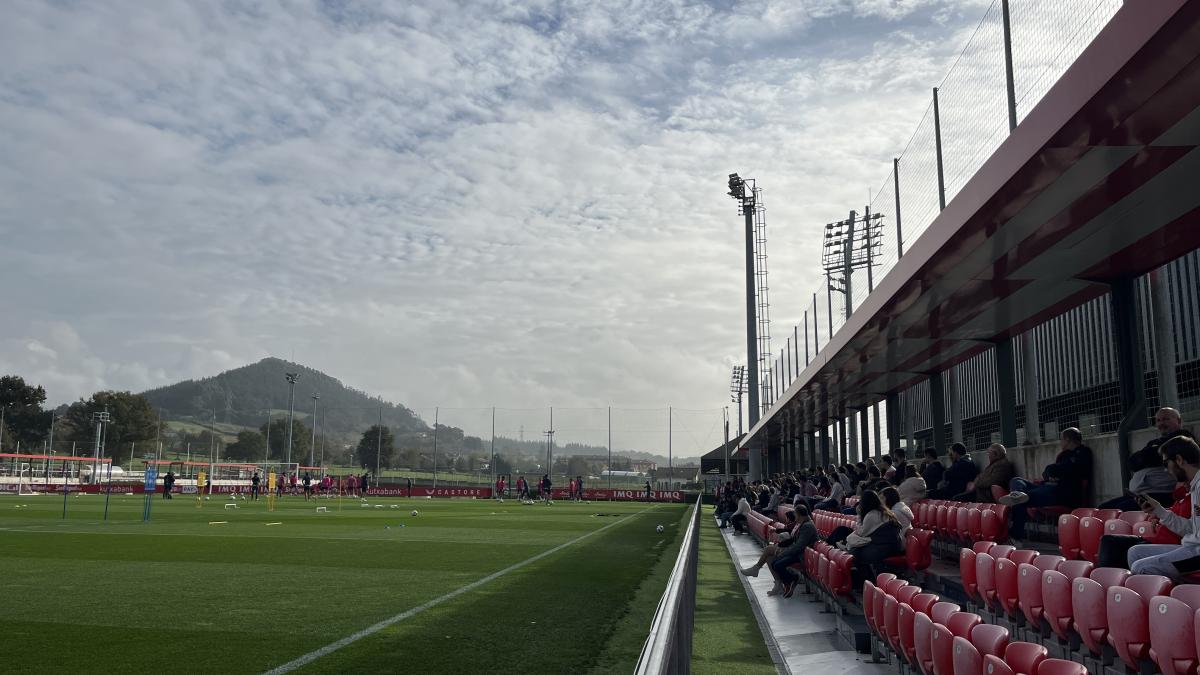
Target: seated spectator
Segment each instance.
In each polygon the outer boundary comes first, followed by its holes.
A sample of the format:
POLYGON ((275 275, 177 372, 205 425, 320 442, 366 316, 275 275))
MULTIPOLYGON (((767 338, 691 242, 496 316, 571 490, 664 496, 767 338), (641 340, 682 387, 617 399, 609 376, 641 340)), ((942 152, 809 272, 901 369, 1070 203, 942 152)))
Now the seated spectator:
POLYGON ((769 487, 769 497, 766 506, 760 509, 754 509, 758 512, 764 515, 773 516, 782 499, 780 492, 776 487, 769 487))
MULTIPOLYGON (((887 508, 891 510, 900 527, 901 542, 912 525, 914 515, 909 506, 902 500, 898 489, 894 487, 887 487, 880 493, 887 508)), ((908 469, 916 469, 909 465, 908 469)))
MULTIPOLYGON (((1153 543, 1139 536, 1130 534, 1106 534, 1101 537, 1098 553, 1097 567, 1114 567, 1128 569, 1128 552, 1134 545, 1153 543)), ((1191 517, 1191 501, 1187 485, 1178 483, 1174 495, 1174 502, 1168 510, 1185 519, 1191 517)), ((1162 529, 1167 531, 1157 535, 1160 543, 1179 543, 1181 538, 1162 524, 1162 529), (1173 542, 1160 540, 1173 538, 1173 542)), ((1157 518, 1151 517, 1151 521, 1158 522, 1157 518)))
POLYGON ((738 501, 736 509, 732 512, 728 512, 723 514, 719 529, 724 529, 732 523, 734 530, 734 534, 739 535, 745 533, 748 517, 751 512, 751 508, 749 503, 745 496, 741 496, 738 501))
POLYGON ((892 451, 892 457, 894 472, 892 475, 885 477, 895 486, 899 486, 906 477, 906 468, 908 464, 906 460, 906 451, 900 447, 892 451))
POLYGON ((1007 450, 1005 446, 995 442, 986 450, 990 462, 978 475, 974 481, 974 489, 954 497, 957 501, 989 503, 994 502, 991 492, 991 486, 997 485, 1007 490, 1016 475, 1016 470, 1013 464, 1007 457, 1007 450))
POLYGON ((768 595, 781 595, 789 588, 794 588, 795 578, 789 569, 791 565, 803 561, 804 550, 817 541, 819 537, 807 507, 799 506, 790 515, 793 520, 790 530, 780 534, 779 544, 766 546, 759 560, 754 566, 741 570, 746 576, 757 576, 759 569, 766 563, 774 578, 775 584, 768 595))
MULTIPOLYGON (((1195 570, 1196 558, 1200 557, 1200 515, 1195 510, 1186 518, 1169 511, 1151 496, 1138 496, 1137 500, 1141 505, 1143 510, 1156 516, 1162 524, 1182 538, 1180 544, 1140 544, 1129 549, 1128 557, 1130 570, 1135 574, 1156 574, 1166 576, 1178 583, 1184 580, 1184 574, 1195 570), (1180 563, 1189 563, 1183 572, 1176 566, 1180 563)), ((1160 453, 1166 468, 1175 480, 1189 484, 1189 492, 1192 505, 1200 503, 1200 447, 1190 438, 1177 436, 1160 445, 1160 453)))
POLYGON ((843 486, 844 494, 851 494, 854 489, 854 485, 850 469, 851 469, 850 465, 844 465, 838 468, 837 478, 842 485, 843 486))
POLYGON ((893 457, 890 455, 884 455, 881 459, 881 463, 880 468, 884 479, 890 480, 895 474, 895 470, 893 457))
POLYGON ((939 459, 936 449, 928 448, 924 451, 925 461, 921 468, 921 475, 925 482, 927 491, 933 491, 937 490, 944 479, 945 467, 939 459))
POLYGON ((906 463, 905 468, 905 478, 897 488, 901 501, 910 506, 915 504, 926 497, 927 487, 925 480, 918 474, 916 466, 906 463))
POLYGON ((953 443, 950 449, 951 466, 945 471, 943 480, 945 486, 935 491, 931 491, 929 496, 933 498, 951 498, 967 491, 967 485, 979 474, 979 469, 973 461, 962 443, 953 443))
POLYGON ((756 499, 752 502, 753 509, 762 512, 770 502, 770 489, 764 484, 756 486, 756 499))
POLYGON ((1018 541, 1024 538, 1029 507, 1059 506, 1076 507, 1083 505, 1085 484, 1091 479, 1092 455, 1090 448, 1084 445, 1082 434, 1077 428, 1071 427, 1063 431, 1060 437, 1060 451, 1054 462, 1043 470, 1043 482, 1038 484, 1023 478, 1013 478, 1009 485, 1011 492, 1000 499, 1001 503, 1012 506, 1012 525, 1009 536, 1018 541))
POLYGON ((815 503, 812 510, 819 510, 840 511, 845 495, 844 489, 840 481, 835 478, 828 481, 829 487, 828 497, 815 503))
POLYGON ((876 491, 866 491, 858 504, 859 523, 856 529, 838 527, 826 541, 850 552, 854 557, 855 585, 860 587, 863 580, 876 578, 876 567, 886 558, 904 553, 904 547, 900 532, 900 525, 895 515, 883 503, 876 491))
MULTIPOLYGON (((1129 457, 1129 468, 1133 473, 1128 486, 1128 493, 1137 496, 1152 496, 1156 502, 1168 506, 1172 503, 1175 480, 1159 462, 1159 449, 1168 440, 1177 436, 1192 436, 1188 431, 1182 429, 1182 419, 1180 413, 1173 408, 1165 407, 1156 412, 1155 419, 1155 426, 1161 436, 1150 441, 1140 450, 1129 457)), ((1135 510, 1140 506, 1134 497, 1124 495, 1100 504, 1100 508, 1116 508, 1124 511, 1135 510)))

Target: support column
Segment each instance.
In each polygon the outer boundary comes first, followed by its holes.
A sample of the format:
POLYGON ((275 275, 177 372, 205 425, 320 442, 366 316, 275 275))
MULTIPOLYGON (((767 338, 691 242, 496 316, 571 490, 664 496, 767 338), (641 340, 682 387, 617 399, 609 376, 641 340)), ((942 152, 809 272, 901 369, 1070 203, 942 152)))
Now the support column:
POLYGON ((885 399, 887 432, 888 444, 886 448, 879 448, 879 455, 885 454, 892 449, 899 447, 901 436, 901 413, 900 400, 898 394, 894 393, 888 393, 885 399))
POLYGON ((930 408, 932 416, 933 436, 933 446, 940 453, 945 450, 948 446, 945 430, 945 422, 944 385, 941 371, 929 374, 930 402, 930 408))
MULTIPOLYGON (((858 459, 860 461, 870 456, 872 446, 868 440, 869 433, 868 408, 863 408, 858 411, 861 433, 861 445, 862 451, 858 459)), ((870 409, 874 409, 876 406, 870 406, 870 409)), ((876 438, 876 447, 878 442, 876 438)))
POLYGON ((913 399, 916 397, 911 387, 905 393, 903 398, 904 424, 905 435, 907 443, 908 455, 915 456, 916 450, 915 430, 916 420, 915 405, 913 399))
POLYGON ((879 411, 880 403, 876 402, 872 407, 873 420, 874 426, 874 432, 873 436, 874 444, 875 455, 881 455, 882 451, 880 421, 880 415, 879 411))
POLYGON ((827 424, 819 423, 818 428, 819 462, 819 466, 824 467, 830 465, 830 444, 829 429, 827 424))
POLYGON ((1147 403, 1145 397, 1140 335, 1137 317, 1136 291, 1133 279, 1121 279, 1112 283, 1110 293, 1112 322, 1118 369, 1118 384, 1122 417, 1118 430, 1118 441, 1123 483, 1128 483, 1131 474, 1128 461, 1131 453, 1131 432, 1148 426, 1147 403))
POLYGON ((1035 445, 1041 442, 1041 430, 1039 406, 1040 388, 1037 367, 1037 353, 1034 333, 1032 329, 1021 335, 1020 341, 1022 368, 1022 380, 1025 405, 1025 426, 1027 442, 1035 445))
POLYGON ((951 439, 955 442, 962 442, 962 434, 961 403, 959 393, 957 370, 957 366, 952 366, 949 370, 949 382, 948 380, 950 405, 949 407, 951 427, 951 439))
POLYGON ((1017 445, 1016 430, 1016 394, 1015 371, 1012 343, 1012 338, 1004 338, 995 344, 995 361, 1001 443, 1012 448, 1017 445))
POLYGON ((858 462, 859 455, 858 428, 856 422, 856 411, 851 408, 845 408, 845 425, 847 433, 848 442, 845 462, 849 463, 858 462))
POLYGON ((1175 339, 1171 324, 1171 314, 1168 271, 1165 266, 1150 272, 1151 298, 1151 313, 1154 330, 1154 343, 1158 390, 1158 406, 1179 409, 1179 401, 1176 371, 1175 339))

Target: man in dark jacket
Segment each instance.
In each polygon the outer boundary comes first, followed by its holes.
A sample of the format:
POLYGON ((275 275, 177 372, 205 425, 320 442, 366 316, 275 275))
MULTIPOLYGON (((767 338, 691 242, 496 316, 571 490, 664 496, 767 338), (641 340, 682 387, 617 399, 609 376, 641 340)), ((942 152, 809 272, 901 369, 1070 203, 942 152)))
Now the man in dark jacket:
POLYGON ((979 469, 967 452, 965 446, 961 443, 953 443, 950 449, 951 466, 946 470, 944 478, 947 484, 946 489, 941 492, 949 498, 967 491, 967 485, 979 474, 979 469))
POLYGON ((922 477, 925 481, 927 488, 930 493, 936 491, 944 478, 945 468, 938 457, 937 449, 927 448, 924 452, 926 460, 921 470, 922 477))
POLYGON ((1007 450, 1005 446, 999 443, 995 443, 988 447, 987 452, 989 463, 974 479, 974 489, 953 498, 959 501, 970 502, 991 503, 995 501, 992 496, 991 487, 997 485, 1007 490, 1010 483, 1016 475, 1015 465, 1007 458, 1007 450))
POLYGON ((807 507, 798 505, 795 510, 797 526, 793 528, 791 537, 785 542, 781 542, 779 550, 775 558, 769 565, 777 585, 769 594, 774 595, 782 593, 785 597, 789 597, 794 589, 797 579, 790 570, 790 566, 803 561, 804 551, 820 539, 807 507))
POLYGON ((1011 480, 1009 486, 1012 492, 999 499, 1000 503, 1011 505, 1012 523, 1009 535, 1016 540, 1024 539, 1028 508, 1058 505, 1069 507, 1077 507, 1083 504, 1086 484, 1091 481, 1092 463, 1092 450, 1083 444, 1083 438, 1079 429, 1072 427, 1063 431, 1060 438, 1060 452, 1053 463, 1044 468, 1041 485, 1020 477, 1011 480))
MULTIPOLYGON (((1129 457, 1129 467, 1132 474, 1128 487, 1130 493, 1141 496, 1150 496, 1165 507, 1169 507, 1174 501, 1173 493, 1177 481, 1172 477, 1164 466, 1159 453, 1160 447, 1168 440, 1179 435, 1191 437, 1190 433, 1182 428, 1182 418, 1179 412, 1173 408, 1165 407, 1157 411, 1155 418, 1155 426, 1161 436, 1150 441, 1140 450, 1129 457)), ((1103 508, 1116 508, 1126 511, 1140 509, 1136 500, 1127 494, 1099 505, 1103 508)))

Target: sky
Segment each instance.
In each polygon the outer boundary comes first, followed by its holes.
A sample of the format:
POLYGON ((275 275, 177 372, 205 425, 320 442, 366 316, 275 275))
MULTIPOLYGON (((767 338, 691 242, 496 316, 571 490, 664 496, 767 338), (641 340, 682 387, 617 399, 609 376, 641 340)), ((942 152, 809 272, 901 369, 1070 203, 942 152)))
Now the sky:
POLYGON ((818 279, 822 228, 877 191, 929 105, 929 90, 945 75, 988 7, 983 1, 881 0, 622 1, 220 2, 88 3, 9 0, 0 27, 0 262, 0 369, 46 387, 49 404, 67 403, 102 389, 141 390, 226 371, 271 355, 296 361, 409 407, 593 407, 717 409, 727 404, 730 367, 745 360, 743 226, 725 185, 730 172, 759 180, 766 206, 773 329, 790 333, 818 279))

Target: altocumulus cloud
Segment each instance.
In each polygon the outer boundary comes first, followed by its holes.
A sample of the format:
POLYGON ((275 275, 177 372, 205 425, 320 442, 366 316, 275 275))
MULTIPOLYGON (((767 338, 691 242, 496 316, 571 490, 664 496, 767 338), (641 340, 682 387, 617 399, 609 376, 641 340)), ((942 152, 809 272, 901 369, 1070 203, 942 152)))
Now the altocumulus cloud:
POLYGON ((591 2, 255 3, 54 3, 8 2, 0 29, 0 250, 0 369, 46 384, 55 403, 105 387, 140 389, 209 374, 271 355, 290 357, 410 406, 722 406, 729 365, 744 359, 740 221, 722 186, 730 170, 758 178, 768 190, 774 317, 790 327, 816 277, 819 226, 861 203, 883 176, 927 106, 927 88, 939 80, 984 10, 979 3, 920 1, 591 2))

